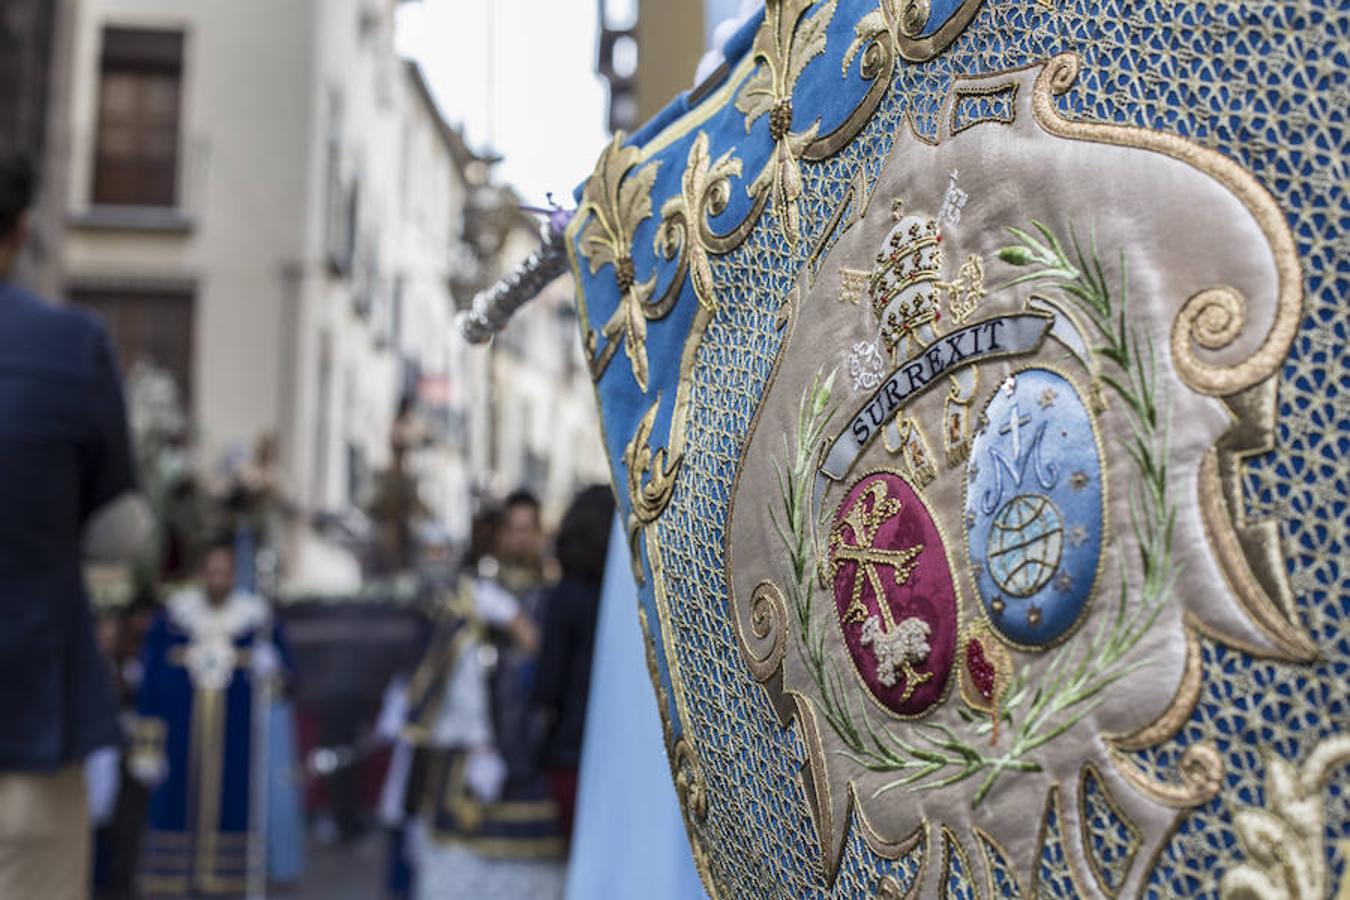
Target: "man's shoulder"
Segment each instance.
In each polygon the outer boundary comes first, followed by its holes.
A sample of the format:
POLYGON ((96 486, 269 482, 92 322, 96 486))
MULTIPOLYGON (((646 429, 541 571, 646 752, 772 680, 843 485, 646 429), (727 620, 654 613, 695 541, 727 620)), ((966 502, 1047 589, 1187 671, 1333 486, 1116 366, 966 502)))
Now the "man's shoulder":
POLYGON ((90 311, 74 306, 57 304, 16 285, 0 282, 0 314, 10 319, 29 322, 38 327, 44 327, 80 335, 99 334, 103 329, 102 321, 90 311))
POLYGON ((86 310, 53 304, 35 294, 13 285, 0 284, 0 358, 14 364, 28 362, 40 364, 42 368, 59 368, 74 374, 84 374, 89 371, 97 344, 103 339, 104 327, 98 318, 86 310))

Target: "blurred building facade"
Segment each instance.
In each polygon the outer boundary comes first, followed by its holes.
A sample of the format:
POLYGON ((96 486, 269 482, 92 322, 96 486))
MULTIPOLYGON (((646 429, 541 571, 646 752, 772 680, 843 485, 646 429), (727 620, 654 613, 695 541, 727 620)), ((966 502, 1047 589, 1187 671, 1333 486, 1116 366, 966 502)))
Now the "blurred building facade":
POLYGON ((631 133, 683 91, 690 90, 700 57, 710 45, 717 25, 725 19, 734 18, 742 6, 741 0, 696 0, 672 4, 666 0, 598 0, 599 24, 597 71, 609 81, 609 129, 631 133))
MULTIPOLYGON (((486 468, 495 474, 497 491, 522 484, 544 499, 547 518, 556 520, 578 483, 606 482, 609 478, 608 464, 600 440, 594 388, 583 358, 571 276, 555 281, 520 312, 493 344, 491 377, 474 380, 491 387, 493 397, 474 406, 492 419, 479 425, 481 432, 493 435, 495 456, 486 468)), ((509 232, 502 257, 513 264, 534 250, 538 243, 536 226, 522 222, 509 232)))
POLYGON ((0 0, 0 145, 22 148, 42 162, 37 175, 48 186, 31 218, 31 237, 18 261, 19 277, 48 296, 59 290, 59 262, 64 202, 60 192, 66 167, 67 140, 59 126, 65 119, 62 107, 69 97, 68 73, 64 67, 52 62, 68 56, 73 7, 46 0, 0 0))
POLYGON ((45 196, 60 207, 60 249, 47 264, 58 293, 105 316, 127 369, 151 366, 174 384, 198 468, 210 476, 265 435, 276 435, 287 525, 282 574, 303 591, 349 590, 360 578, 355 551, 370 529, 364 511, 375 473, 389 465, 396 419, 435 528, 450 539, 463 539, 475 497, 529 482, 556 508, 576 484, 604 476, 589 379, 584 376, 568 286, 559 284, 487 352, 466 347, 452 328, 456 308, 532 249, 537 238, 509 190, 492 184, 490 161, 476 157, 442 119, 416 66, 396 56, 393 31, 396 0, 233 0, 229 3, 183 3, 179 0, 82 0, 62 3, 49 30, 59 42, 64 15, 69 53, 52 53, 51 82, 65 86, 46 108, 47 134, 61 135, 63 171, 47 181, 45 196))

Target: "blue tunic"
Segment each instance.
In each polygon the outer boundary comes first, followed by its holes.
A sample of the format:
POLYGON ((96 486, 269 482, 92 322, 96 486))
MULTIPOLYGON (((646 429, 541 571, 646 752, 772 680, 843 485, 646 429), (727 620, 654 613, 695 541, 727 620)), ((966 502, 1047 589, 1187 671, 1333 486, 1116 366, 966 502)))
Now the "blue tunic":
POLYGON ((231 611, 217 620, 214 630, 203 615, 200 594, 176 596, 151 629, 144 648, 145 678, 139 705, 141 718, 163 722, 166 776, 152 796, 142 871, 142 888, 147 897, 236 895, 245 891, 252 833, 250 818, 250 770, 254 751, 253 696, 257 684, 248 666, 264 635, 276 642, 277 635, 261 599, 237 593, 226 602, 231 611))

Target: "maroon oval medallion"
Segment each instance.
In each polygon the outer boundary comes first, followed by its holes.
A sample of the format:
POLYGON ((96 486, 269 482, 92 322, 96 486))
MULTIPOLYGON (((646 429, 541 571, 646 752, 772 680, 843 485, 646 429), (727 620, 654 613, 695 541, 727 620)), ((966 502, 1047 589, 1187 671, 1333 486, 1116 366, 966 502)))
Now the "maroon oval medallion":
POLYGON ((899 475, 885 471, 869 473, 852 487, 838 508, 828 542, 828 574, 832 583, 841 631, 853 663, 869 691, 887 709, 905 718, 922 715, 942 699, 954 660, 958 627, 956 591, 941 534, 929 511, 912 487, 899 475))

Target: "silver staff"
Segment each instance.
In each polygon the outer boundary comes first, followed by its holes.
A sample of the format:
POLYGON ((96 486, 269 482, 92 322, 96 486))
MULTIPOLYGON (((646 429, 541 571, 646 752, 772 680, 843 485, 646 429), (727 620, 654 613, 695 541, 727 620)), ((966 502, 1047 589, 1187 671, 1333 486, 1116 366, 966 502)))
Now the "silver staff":
POLYGON ((541 230, 542 245, 509 274, 492 286, 476 294, 470 309, 459 314, 456 321, 462 336, 471 344, 485 344, 503 328, 517 310, 535 297, 550 283, 565 272, 567 266, 564 231, 573 213, 565 210, 552 210, 541 230))

